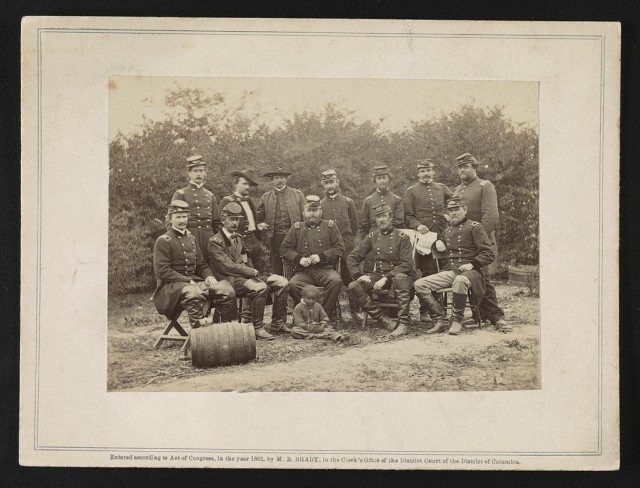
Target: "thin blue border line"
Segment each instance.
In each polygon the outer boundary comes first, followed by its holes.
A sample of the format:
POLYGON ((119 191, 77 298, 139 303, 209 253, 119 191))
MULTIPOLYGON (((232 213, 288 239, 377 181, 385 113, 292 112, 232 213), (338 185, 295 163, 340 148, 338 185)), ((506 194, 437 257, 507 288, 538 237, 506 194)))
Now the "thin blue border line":
POLYGON ((81 451, 120 451, 133 452, 146 451, 163 452, 180 451, 203 452, 264 452, 343 453, 405 454, 458 455, 508 455, 531 456, 598 456, 602 454, 602 310, 603 220, 603 183, 602 162, 603 154, 604 92, 605 36, 601 35, 586 36, 574 35, 527 35, 493 34, 420 34, 412 32, 390 33, 307 32, 283 31, 219 31, 153 30, 40 28, 37 31, 38 55, 38 207, 37 240, 38 254, 37 258, 36 355, 34 435, 34 450, 81 451), (352 450, 340 451, 318 450, 268 450, 256 451, 237 449, 220 450, 185 448, 175 448, 168 450, 158 450, 158 448, 139 448, 67 446, 40 446, 38 442, 40 338, 41 280, 41 256, 42 240, 41 235, 42 219, 42 32, 85 33, 143 34, 229 35, 305 36, 310 37, 320 36, 359 37, 473 38, 547 39, 582 40, 601 40, 601 85, 599 175, 600 188, 599 195, 600 240, 598 305, 599 329, 599 371, 598 394, 599 398, 598 425, 598 452, 514 452, 438 451, 362 451, 352 450))

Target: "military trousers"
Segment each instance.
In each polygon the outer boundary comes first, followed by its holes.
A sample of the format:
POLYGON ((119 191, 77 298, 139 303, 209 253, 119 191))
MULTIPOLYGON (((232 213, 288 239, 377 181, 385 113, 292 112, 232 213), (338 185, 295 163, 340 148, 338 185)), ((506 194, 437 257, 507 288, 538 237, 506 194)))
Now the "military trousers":
MULTIPOLYGON (((265 281, 257 278, 246 278, 238 276, 232 276, 228 277, 237 298, 246 298, 249 302, 251 310, 251 317, 253 325, 256 330, 263 328, 264 324, 264 314, 267 295, 273 291, 274 295, 274 302, 272 314, 272 323, 284 324, 286 317, 286 309, 289 286, 289 282, 284 277, 271 274, 265 281)), ((236 312, 235 307, 233 304, 222 313, 223 320, 231 320, 236 317, 236 312)))
POLYGON ((223 310, 233 303, 235 296, 235 292, 231 284, 226 281, 219 281, 209 286, 205 285, 205 281, 199 281, 194 284, 190 283, 186 284, 182 289, 178 302, 180 306, 186 310, 189 317, 190 324, 192 325, 200 319, 204 318, 204 306, 208 298, 211 301, 212 305, 223 310))
POLYGON ((285 238, 285 234, 278 234, 274 233, 273 237, 271 238, 270 245, 270 254, 271 272, 281 276, 285 276, 284 269, 283 259, 280 254, 280 248, 285 238))
POLYGON ((467 294, 470 289, 475 304, 480 303, 483 299, 486 288, 486 281, 482 273, 479 270, 473 269, 459 273, 453 270, 443 271, 417 280, 414 284, 414 288, 419 298, 423 298, 432 293, 444 288, 452 287, 453 293, 468 295, 467 294))
MULTIPOLYGON (((371 298, 375 293, 373 286, 376 282, 383 278, 383 274, 375 273, 364 274, 369 277, 371 281, 369 282, 358 280, 353 281, 348 288, 348 293, 350 298, 354 303, 358 304, 368 313, 374 318, 377 319, 380 313, 378 303, 371 298)), ((410 326, 410 298, 411 288, 413 284, 413 278, 404 273, 398 273, 390 280, 388 280, 383 289, 388 290, 392 288, 399 308, 397 314, 399 322, 410 326)))
POLYGON ((290 294, 296 304, 300 302, 302 288, 309 284, 324 288, 323 296, 321 304, 331 321, 335 321, 336 310, 338 297, 341 289, 342 283, 340 276, 334 269, 310 266, 296 272, 289 280, 290 288, 290 294))

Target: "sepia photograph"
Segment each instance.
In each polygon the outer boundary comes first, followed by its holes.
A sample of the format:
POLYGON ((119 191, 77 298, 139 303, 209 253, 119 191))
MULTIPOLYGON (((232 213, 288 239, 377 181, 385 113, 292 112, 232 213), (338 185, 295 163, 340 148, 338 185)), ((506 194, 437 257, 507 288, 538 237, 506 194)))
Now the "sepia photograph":
POLYGON ((20 463, 41 466, 409 470, 611 470, 619 466, 618 277, 620 25, 615 23, 298 19, 31 17, 22 23, 20 463))
POLYGON ((537 82, 365 79, 132 77, 109 77, 109 148, 108 391, 454 391, 531 390, 540 389, 539 247, 538 88, 537 82))

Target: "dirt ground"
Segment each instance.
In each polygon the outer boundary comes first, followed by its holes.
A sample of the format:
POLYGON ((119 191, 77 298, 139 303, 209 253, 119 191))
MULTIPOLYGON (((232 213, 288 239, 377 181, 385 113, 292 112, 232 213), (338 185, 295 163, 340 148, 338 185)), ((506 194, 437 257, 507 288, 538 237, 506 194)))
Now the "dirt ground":
POLYGON ((445 334, 427 335, 424 327, 419 325, 417 299, 412 304, 413 325, 409 334, 397 339, 391 339, 385 330, 372 328, 364 329, 351 323, 345 296, 340 297, 344 318, 342 326, 351 336, 347 343, 335 343, 323 340, 297 340, 287 336, 279 336, 273 341, 257 341, 257 359, 249 364, 210 369, 194 368, 189 361, 179 361, 179 344, 165 342, 157 351, 152 348, 166 321, 157 314, 147 294, 114 298, 109 303, 108 390, 149 391, 419 391, 540 389, 539 300, 529 295, 527 289, 500 283, 496 287, 500 302, 514 330, 507 334, 495 331, 491 326, 464 330, 460 337, 445 334))

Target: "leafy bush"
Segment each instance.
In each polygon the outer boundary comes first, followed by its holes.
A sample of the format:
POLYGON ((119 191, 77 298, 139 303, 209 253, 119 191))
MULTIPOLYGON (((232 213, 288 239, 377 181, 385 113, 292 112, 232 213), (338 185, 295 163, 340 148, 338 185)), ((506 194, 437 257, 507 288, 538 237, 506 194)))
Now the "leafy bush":
MULTIPOLYGON (((499 196, 501 223, 499 234, 500 258, 503 262, 533 264, 538 263, 538 139, 534 129, 514 127, 498 107, 489 111, 468 106, 432 121, 415 122, 409 129, 398 132, 382 132, 378 123, 355 121, 352 113, 328 104, 322 112, 304 112, 296 114, 274 130, 242 115, 242 107, 229 107, 222 95, 206 96, 201 90, 179 89, 167 93, 164 104, 172 109, 161 122, 146 121, 140 134, 120 135, 110 143, 109 284, 110 293, 121 294, 153 288, 152 251, 155 240, 165 230, 164 215, 173 191, 187 184, 184 160, 194 153, 203 154, 211 164, 206 185, 220 198, 231 192, 230 172, 235 169, 254 169, 260 175, 280 161, 294 172, 289 184, 307 193, 322 193, 319 172, 332 167, 338 172, 343 192, 355 199, 358 209, 372 189, 371 168, 379 164, 388 164, 392 170, 392 190, 400 196, 415 180, 415 159, 430 157, 436 162, 439 178, 453 189, 460 182, 451 161, 462 152, 472 152, 480 162, 479 175, 494 182, 499 196)), ((270 189, 267 180, 263 179, 254 196, 270 189)))

